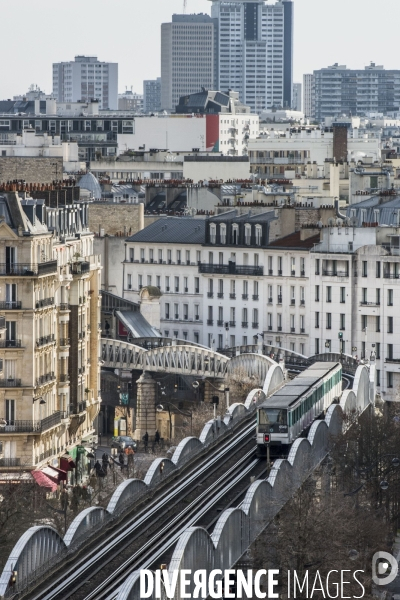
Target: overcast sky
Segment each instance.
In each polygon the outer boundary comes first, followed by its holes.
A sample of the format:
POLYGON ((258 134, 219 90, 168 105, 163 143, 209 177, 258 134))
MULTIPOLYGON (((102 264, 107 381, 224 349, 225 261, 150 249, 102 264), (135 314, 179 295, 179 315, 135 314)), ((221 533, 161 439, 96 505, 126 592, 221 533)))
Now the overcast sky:
MULTIPOLYGON (((16 2, 1 0, 0 13, 2 22, 0 60, 0 100, 26 92, 30 84, 36 84, 49 94, 52 87, 51 75, 53 62, 73 60, 76 54, 94 54, 101 60, 119 63, 119 92, 133 86, 134 91, 142 93, 142 79, 153 79, 160 75, 160 23, 170 21, 172 13, 182 13, 183 0, 71 0, 67 2, 20 0, 16 2)), ((396 24, 399 16, 399 0, 335 0, 295 0, 294 81, 301 81, 304 73, 338 62, 354 68, 361 68, 373 61, 386 67, 400 69, 400 60, 397 44, 396 24)), ((187 0, 189 12, 210 12, 211 3, 207 0, 187 0)))

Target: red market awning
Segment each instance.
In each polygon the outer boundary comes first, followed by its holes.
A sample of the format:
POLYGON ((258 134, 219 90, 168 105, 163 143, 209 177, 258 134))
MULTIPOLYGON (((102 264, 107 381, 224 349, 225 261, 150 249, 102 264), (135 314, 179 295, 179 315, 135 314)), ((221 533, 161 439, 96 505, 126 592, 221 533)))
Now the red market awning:
POLYGON ((49 489, 51 492, 55 492, 57 489, 57 484, 53 481, 46 475, 43 472, 39 470, 37 471, 33 471, 31 472, 37 484, 42 487, 49 489))
POLYGON ((65 471, 49 465, 41 469, 44 474, 58 484, 62 481, 66 481, 67 479, 67 474, 65 471))
POLYGON ((76 466, 71 456, 67 455, 63 455, 60 459, 60 469, 64 471, 65 472, 72 471, 76 466))

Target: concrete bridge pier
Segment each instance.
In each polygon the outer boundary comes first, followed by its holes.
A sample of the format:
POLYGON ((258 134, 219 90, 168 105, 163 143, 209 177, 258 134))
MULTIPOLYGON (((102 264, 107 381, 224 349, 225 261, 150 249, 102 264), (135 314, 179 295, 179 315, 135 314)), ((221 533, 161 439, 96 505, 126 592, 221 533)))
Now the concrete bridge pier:
POLYGON ((136 429, 134 433, 133 438, 140 441, 145 433, 148 432, 150 439, 153 439, 156 429, 156 397, 157 393, 156 386, 156 382, 148 372, 144 371, 143 373, 137 381, 137 398, 136 421, 136 429))

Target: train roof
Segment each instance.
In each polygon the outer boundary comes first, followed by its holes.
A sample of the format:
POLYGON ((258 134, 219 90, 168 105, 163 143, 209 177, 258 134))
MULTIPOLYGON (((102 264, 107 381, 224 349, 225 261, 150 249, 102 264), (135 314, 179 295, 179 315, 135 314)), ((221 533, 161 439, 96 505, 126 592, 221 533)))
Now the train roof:
POLYGON ((338 366, 340 366, 340 363, 332 362, 319 362, 314 364, 289 382, 259 406, 261 408, 265 407, 274 408, 287 408, 296 402, 297 399, 302 396, 331 371, 338 366))

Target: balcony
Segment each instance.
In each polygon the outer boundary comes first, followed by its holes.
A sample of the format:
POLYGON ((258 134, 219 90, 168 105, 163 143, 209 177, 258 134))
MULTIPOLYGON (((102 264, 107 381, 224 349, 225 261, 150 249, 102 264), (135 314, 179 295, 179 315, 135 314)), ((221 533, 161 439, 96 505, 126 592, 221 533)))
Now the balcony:
POLYGON ((77 403, 77 405, 76 406, 72 405, 70 405, 70 414, 76 414, 74 415, 80 414, 86 411, 87 406, 87 402, 85 401, 84 401, 77 403))
POLYGON ((234 328, 236 327, 236 321, 230 321, 229 323, 229 327, 234 328))
POLYGON ((71 274, 75 275, 79 275, 90 272, 90 262, 84 261, 82 262, 76 262, 72 264, 70 270, 71 274))
POLYGON ((20 301, 3 301, 1 302, 0 303, 0 310, 21 310, 22 308, 22 302, 20 301))
POLYGON ((291 327, 291 333, 295 333, 295 327, 291 327))
POLYGON ((0 340, 0 348, 21 348, 21 340, 19 339, 15 339, 17 340, 0 340))
POLYGON ((222 327, 224 326, 224 321, 222 320, 218 320, 217 322, 217 326, 222 327))
POLYGON ((21 379, 9 378, 5 379, 0 379, 0 388, 6 388, 21 387, 21 379))
POLYGON ((70 338, 60 338, 59 343, 60 347, 66 347, 70 345, 70 338))
POLYGON ((248 300, 248 294, 242 294, 242 299, 244 300, 248 300))
POLYGON ((400 279, 400 274, 396 274, 384 273, 383 276, 383 278, 388 279, 400 279))
POLYGON ((360 306, 380 306, 380 302, 371 302, 361 301, 360 304, 360 306))
POLYGON ((64 312, 65 311, 69 311, 70 309, 70 305, 67 303, 60 303, 59 308, 59 310, 64 312))
POLYGON ((21 459, 19 458, 0 458, 0 468, 5 467, 17 467, 21 465, 21 459))
POLYGON ((243 328, 247 328, 248 326, 248 322, 246 321, 242 321, 242 326, 243 328))
POLYGON ((343 277, 349 277, 349 272, 347 271, 339 271, 327 270, 323 270, 322 273, 323 276, 343 277))
POLYGON ((69 381, 69 374, 60 374, 59 376, 59 380, 61 383, 65 383, 69 381))
POLYGON ((57 272, 57 261, 48 261, 41 263, 0 263, 0 276, 38 276, 55 273, 57 272))
POLYGON ((42 347, 44 346, 55 342, 55 338, 54 334, 52 334, 45 336, 41 337, 36 340, 36 347, 42 347))
POLYGON ((264 268, 261 266, 240 266, 233 262, 228 265, 204 264, 198 264, 199 273, 210 274, 235 275, 258 276, 263 276, 264 272, 264 268))
POLYGON ((223 299, 224 297, 224 293, 220 292, 217 294, 217 296, 219 299, 223 299))
POLYGON ((213 292, 208 292, 207 295, 208 298, 213 298, 214 296, 213 292))
POLYGON ((234 293, 230 293, 230 299, 236 299, 236 294, 234 293))
POLYGON ((53 298, 49 298, 38 300, 35 305, 35 309, 39 309, 54 305, 54 296, 53 298))
POLYGON ((252 297, 253 301, 257 301, 259 300, 259 296, 258 294, 254 294, 252 297))
POLYGON ((50 372, 46 374, 41 376, 36 379, 36 387, 43 385, 50 382, 54 381, 55 377, 54 372, 50 372))
POLYGON ((387 363, 391 363, 400 364, 400 358, 396 358, 390 357, 389 358, 385 358, 385 362, 387 363))
POLYGON ((212 326, 214 322, 213 319, 208 319, 207 321, 207 325, 212 326))
POLYGON ((257 322, 253 322, 252 324, 252 328, 254 329, 258 329, 259 327, 259 323, 257 322))
POLYGON ((278 302, 278 304, 282 304, 282 296, 278 296, 277 304, 278 302))
POLYGON ((273 302, 273 298, 271 297, 269 298, 268 299, 268 304, 272 304, 273 302))
POLYGON ((0 419, 0 423, 8 423, 4 425, 0 425, 0 433, 40 433, 44 432, 61 423, 61 420, 65 418, 65 413, 59 411, 39 421, 27 420, 18 420, 8 421, 5 419, 0 419))

